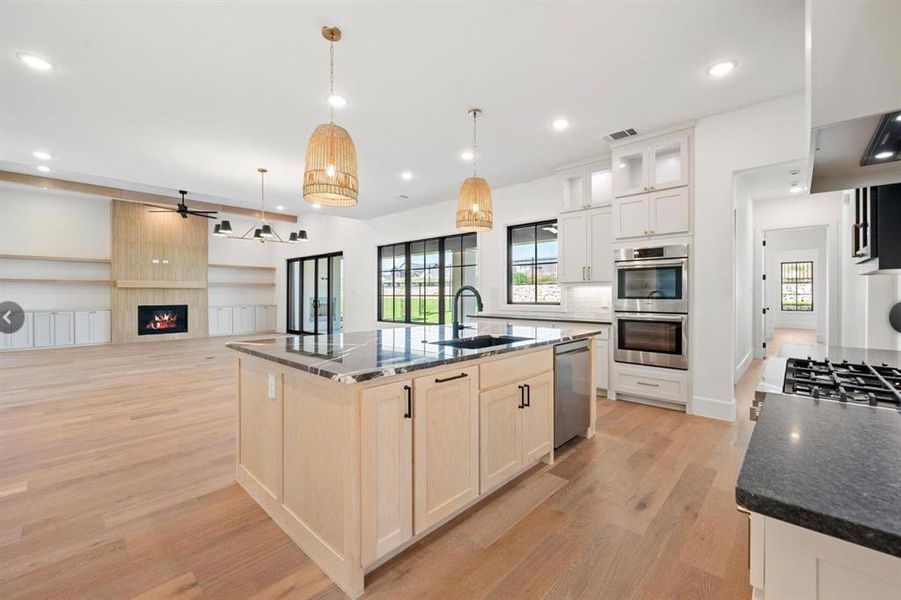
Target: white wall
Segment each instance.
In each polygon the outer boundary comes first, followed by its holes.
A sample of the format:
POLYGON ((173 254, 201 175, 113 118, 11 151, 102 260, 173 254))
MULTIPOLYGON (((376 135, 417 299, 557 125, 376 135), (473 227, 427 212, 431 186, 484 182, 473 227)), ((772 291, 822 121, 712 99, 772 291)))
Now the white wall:
POLYGON ((694 259, 692 291, 696 323, 692 326, 691 345, 691 361, 693 397, 688 408, 692 413, 730 420, 736 419, 733 381, 736 362, 734 355, 735 320, 734 195, 734 177, 737 171, 794 160, 806 156, 808 134, 805 130, 804 96, 800 93, 699 120, 695 127, 694 180, 695 208, 694 259), (713 336, 709 332, 723 332, 713 336))
POLYGON ((737 176, 734 181, 735 217, 735 292, 736 306, 735 329, 735 348, 734 352, 735 370, 733 380, 737 382, 745 372, 754 355, 753 350, 754 337, 753 331, 755 303, 754 298, 754 254, 756 250, 754 243, 754 203, 749 190, 743 178, 737 176))

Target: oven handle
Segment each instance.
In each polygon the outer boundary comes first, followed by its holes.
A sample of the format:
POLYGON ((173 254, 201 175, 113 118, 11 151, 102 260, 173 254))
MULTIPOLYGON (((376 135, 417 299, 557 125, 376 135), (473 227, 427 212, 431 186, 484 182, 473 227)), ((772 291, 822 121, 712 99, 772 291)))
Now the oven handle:
POLYGON ((674 314, 670 315, 658 313, 616 313, 615 316, 617 320, 621 319, 634 320, 655 321, 678 322, 683 322, 687 321, 688 315, 682 314, 674 314))
POLYGON ((668 266, 686 266, 688 259, 686 258, 681 258, 677 259, 657 259, 625 261, 616 262, 615 265, 617 269, 643 268, 650 268, 668 266))

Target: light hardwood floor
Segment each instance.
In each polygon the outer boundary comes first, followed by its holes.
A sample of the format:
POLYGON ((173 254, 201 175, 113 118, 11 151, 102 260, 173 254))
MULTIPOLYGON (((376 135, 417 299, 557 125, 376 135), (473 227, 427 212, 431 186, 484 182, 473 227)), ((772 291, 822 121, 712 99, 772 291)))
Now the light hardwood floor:
MULTIPOLYGON (((0 354, 0 598, 339 598, 343 595, 234 482, 234 358, 222 338, 129 345, 86 347, 0 354)), ((752 429, 747 410, 762 363, 755 360, 737 387, 739 420, 729 424, 636 404, 598 399, 598 436, 563 449, 554 467, 538 466, 498 495, 473 509, 368 576, 366 598, 747 598, 751 592, 747 582, 747 519, 735 510, 733 486, 752 429)), ((811 341, 809 332, 778 331, 771 352, 784 340, 811 341)))

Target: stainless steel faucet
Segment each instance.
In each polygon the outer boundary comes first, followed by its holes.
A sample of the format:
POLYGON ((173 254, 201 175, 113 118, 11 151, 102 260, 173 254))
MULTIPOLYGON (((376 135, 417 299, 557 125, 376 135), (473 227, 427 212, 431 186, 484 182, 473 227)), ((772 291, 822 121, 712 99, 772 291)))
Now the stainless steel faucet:
POLYGON ((458 308, 458 300, 464 291, 470 291, 475 297, 477 304, 477 309, 482 312, 483 308, 483 303, 480 294, 476 288, 470 285, 464 285, 457 289, 453 297, 452 313, 453 327, 453 337, 458 338, 461 331, 464 327, 460 323, 458 308))

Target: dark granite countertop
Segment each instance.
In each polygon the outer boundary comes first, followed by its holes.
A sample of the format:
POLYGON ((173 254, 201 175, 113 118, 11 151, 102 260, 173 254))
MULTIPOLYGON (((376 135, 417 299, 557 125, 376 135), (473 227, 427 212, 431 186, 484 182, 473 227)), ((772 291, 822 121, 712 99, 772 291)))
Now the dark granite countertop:
POLYGON ((772 393, 767 395, 749 444, 736 486, 737 503, 749 510, 901 558, 901 410, 854 405, 772 393))
POLYGON ((460 334, 463 338, 481 335, 510 335, 530 339, 481 349, 464 349, 438 345, 431 342, 453 339, 450 325, 412 326, 314 336, 284 335, 269 338, 227 343, 229 348, 343 383, 355 383, 379 377, 383 377, 515 351, 590 337, 601 332, 597 326, 575 324, 563 328, 510 325, 489 322, 470 325, 460 334))
POLYGON ((558 322, 573 323, 585 323, 611 325, 610 317, 574 316, 569 315, 563 316, 556 316, 551 314, 545 315, 516 315, 500 313, 474 313, 476 314, 466 315, 470 318, 480 318, 506 320, 514 321, 516 320, 558 322))

